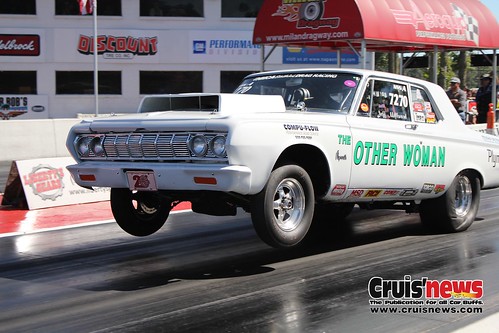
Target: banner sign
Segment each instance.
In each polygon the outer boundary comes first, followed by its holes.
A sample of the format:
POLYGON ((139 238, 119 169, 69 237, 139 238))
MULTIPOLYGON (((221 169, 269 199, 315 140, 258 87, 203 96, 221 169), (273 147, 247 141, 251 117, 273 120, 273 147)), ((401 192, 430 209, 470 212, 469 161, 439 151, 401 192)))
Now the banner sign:
POLYGON ((40 56, 40 36, 38 35, 18 34, 20 35, 10 34, 0 34, 0 56, 40 56))
MULTIPOLYGON (((10 172, 9 179, 18 178, 20 181, 12 181, 11 184, 20 183, 29 209, 36 209, 76 204, 103 201, 109 200, 110 188, 96 188, 92 191, 81 187, 74 182, 70 174, 65 167, 76 162, 70 157, 63 157, 61 158, 53 158, 26 160, 14 161, 10 172)), ((15 198, 10 198, 9 193, 19 192, 9 188, 10 184, 8 183, 5 190, 4 200, 16 201, 15 198)))
POLYGON ((190 55, 190 61, 194 63, 233 63, 256 64, 261 62, 261 46, 252 43, 250 31, 192 31, 189 38, 191 50, 190 55))
MULTIPOLYGON (((294 47, 283 47, 283 64, 324 64, 333 65, 338 64, 338 59, 336 51, 331 51, 318 48, 294 47)), ((341 65, 355 65, 359 64, 359 57, 353 53, 347 53, 343 51, 341 54, 341 65)))
POLYGON ((0 120, 8 120, 12 118, 17 117, 16 119, 45 119, 49 118, 48 111, 48 96, 40 95, 0 95, 0 120))

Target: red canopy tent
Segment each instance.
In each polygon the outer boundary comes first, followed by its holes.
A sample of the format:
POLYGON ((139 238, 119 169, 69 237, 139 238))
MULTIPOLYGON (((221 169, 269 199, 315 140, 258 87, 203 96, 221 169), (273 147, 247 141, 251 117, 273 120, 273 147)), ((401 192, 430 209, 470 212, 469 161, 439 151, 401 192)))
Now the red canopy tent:
MULTIPOLYGON (((253 43, 258 44, 278 46, 316 46, 333 48, 337 50, 349 48, 360 54, 363 69, 366 65, 366 51, 410 52, 448 50, 494 50, 494 76, 497 70, 496 50, 499 46, 499 24, 490 10, 478 0, 266 0, 260 9, 253 32, 253 43)), ((433 57, 434 78, 436 78, 437 58, 433 57)), ((266 55, 262 51, 262 70, 266 55)))
POLYGON ((254 28, 253 40, 254 44, 289 45, 309 45, 324 46, 333 48, 360 47, 364 42, 367 50, 407 52, 420 51, 433 51, 436 44, 439 48, 455 50, 464 49, 499 49, 499 26, 494 16, 488 8, 478 0, 300 0, 266 0, 261 7, 254 28))

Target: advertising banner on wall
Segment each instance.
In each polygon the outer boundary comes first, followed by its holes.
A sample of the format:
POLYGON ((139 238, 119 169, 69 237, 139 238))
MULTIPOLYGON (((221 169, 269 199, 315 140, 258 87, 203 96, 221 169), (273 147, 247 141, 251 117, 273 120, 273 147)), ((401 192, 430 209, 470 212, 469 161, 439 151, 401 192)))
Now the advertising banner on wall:
POLYGON ((49 118, 48 109, 48 96, 40 95, 0 95, 0 120, 8 120, 13 118, 18 119, 45 119, 49 118))
MULTIPOLYGON (((327 50, 319 48, 295 47, 283 47, 283 64, 317 64, 338 65, 338 59, 337 52, 333 50, 327 50)), ((352 52, 348 52, 342 51, 341 56, 341 65, 359 65, 359 57, 352 52)))
POLYGON ((44 30, 23 29, 1 28, 0 31, 0 56, 7 61, 13 61, 22 63, 27 62, 39 61, 44 60, 45 54, 45 35, 44 30))
MULTIPOLYGON (((97 42, 97 49, 99 56, 99 60, 105 63, 159 63, 160 59, 159 55, 160 37, 161 32, 149 30, 112 30, 106 29, 98 31, 97 42)), ((81 62, 86 58, 91 62, 94 54, 94 41, 93 30, 89 29, 76 30, 74 29, 56 29, 55 50, 59 50, 55 54, 56 61, 65 62, 81 62)))
POLYGON ((109 200, 110 188, 96 188, 92 191, 81 187, 74 182, 70 174, 66 169, 67 165, 74 164, 74 160, 70 157, 62 157, 60 158, 53 158, 26 160, 22 160, 13 162, 6 186, 3 200, 12 202, 19 201, 19 197, 14 197, 23 194, 29 209, 36 209, 60 206, 109 200))
POLYGON ((189 60, 193 63, 226 63, 257 64, 261 62, 261 46, 252 43, 252 31, 190 31, 189 35, 190 55, 189 60))

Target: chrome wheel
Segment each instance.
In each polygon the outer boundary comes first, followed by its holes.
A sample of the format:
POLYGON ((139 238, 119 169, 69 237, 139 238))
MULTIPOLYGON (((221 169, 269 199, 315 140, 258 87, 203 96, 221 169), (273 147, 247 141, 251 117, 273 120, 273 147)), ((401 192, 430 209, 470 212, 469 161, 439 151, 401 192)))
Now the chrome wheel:
POLYGON ((252 198, 251 211, 252 221, 256 231, 260 238, 270 246, 283 248, 296 246, 305 238, 311 225, 314 212, 315 198, 313 185, 309 175, 303 168, 297 165, 284 165, 273 170, 266 185, 263 190, 252 198))
POLYGON ((294 179, 289 179, 289 178, 281 181, 277 188, 274 196, 273 209, 277 224, 280 229, 284 231, 291 231, 296 229, 302 220, 305 209, 305 195, 302 186, 294 179))
POLYGON ((471 208, 472 204, 472 196, 473 192, 472 185, 468 177, 462 175, 458 180, 455 190, 455 212, 458 217, 463 217, 467 215, 471 208))

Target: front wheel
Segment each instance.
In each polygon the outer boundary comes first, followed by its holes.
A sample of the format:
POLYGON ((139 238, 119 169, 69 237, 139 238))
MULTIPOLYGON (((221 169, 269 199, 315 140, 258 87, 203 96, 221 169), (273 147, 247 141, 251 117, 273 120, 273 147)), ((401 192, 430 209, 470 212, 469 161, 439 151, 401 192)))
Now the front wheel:
POLYGON ((253 224, 256 231, 260 238, 269 245, 275 247, 291 247, 299 244, 305 237, 311 225, 314 212, 314 202, 315 200, 312 182, 306 171, 301 167, 294 165, 286 165, 276 169, 272 172, 266 185, 262 191, 253 198, 251 214, 253 224))
POLYGON ((167 219, 172 208, 171 201, 162 199, 156 192, 133 192, 127 189, 119 188, 111 188, 111 206, 112 212, 117 223, 126 232, 135 236, 147 236, 153 234, 163 226, 167 219))
POLYGON ((480 197, 480 181, 477 176, 470 172, 462 172, 457 175, 445 194, 438 198, 422 201, 420 207, 420 215, 423 225, 431 229, 446 232, 459 232, 468 229, 474 221, 478 212, 480 197))

